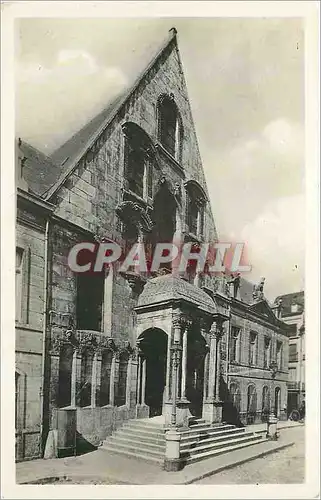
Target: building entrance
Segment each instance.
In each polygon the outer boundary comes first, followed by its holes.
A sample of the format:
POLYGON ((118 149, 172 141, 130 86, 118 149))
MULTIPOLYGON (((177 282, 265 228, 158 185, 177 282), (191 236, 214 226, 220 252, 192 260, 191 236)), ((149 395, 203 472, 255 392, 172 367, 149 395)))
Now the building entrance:
MULTIPOLYGON (((146 363, 145 384, 145 404, 149 406, 149 416, 151 417, 163 414, 162 413, 163 403, 163 395, 166 383, 167 340, 167 336, 165 332, 157 328, 153 328, 142 333, 139 338, 139 346, 146 363)), ((143 372, 140 376, 144 376, 143 372)))

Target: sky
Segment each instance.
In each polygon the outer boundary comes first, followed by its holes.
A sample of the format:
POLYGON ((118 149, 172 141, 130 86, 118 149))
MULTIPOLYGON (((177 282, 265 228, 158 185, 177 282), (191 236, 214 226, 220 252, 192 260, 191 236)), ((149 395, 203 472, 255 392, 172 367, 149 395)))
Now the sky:
POLYGON ((304 32, 300 18, 230 18, 74 19, 26 18, 17 21, 15 52, 16 86, 16 134, 48 155, 94 116, 116 95, 133 81, 168 35, 168 30, 174 25, 178 31, 178 42, 216 226, 221 241, 240 241, 245 242, 252 270, 247 277, 256 283, 262 275, 266 278, 265 291, 267 298, 273 301, 277 295, 302 290, 304 286, 304 221, 305 215, 304 166, 304 32))

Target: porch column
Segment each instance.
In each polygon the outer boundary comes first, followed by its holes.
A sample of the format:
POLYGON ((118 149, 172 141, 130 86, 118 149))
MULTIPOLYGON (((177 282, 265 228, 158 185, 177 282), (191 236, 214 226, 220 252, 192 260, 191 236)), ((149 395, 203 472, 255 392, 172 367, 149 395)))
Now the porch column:
POLYGON ((141 404, 144 405, 145 405, 145 399, 146 381, 146 358, 144 358, 142 362, 142 383, 141 400, 141 404))
POLYGON ((115 389, 114 384, 115 386, 115 382, 116 362, 116 353, 114 352, 112 359, 111 365, 110 380, 109 400, 109 404, 112 406, 114 406, 114 401, 115 389))
POLYGON ((100 390, 101 378, 101 372, 102 356, 100 351, 96 351, 94 355, 93 361, 92 378, 91 404, 92 407, 96 407, 99 403, 100 390))
POLYGON ((181 399, 186 399, 186 392, 187 372, 187 353, 188 333, 189 329, 193 321, 189 320, 185 320, 183 325, 182 340, 182 363, 181 390, 181 399))
MULTIPOLYGON (((189 403, 186 399, 182 399, 178 396, 183 386, 179 378, 179 373, 185 376, 185 383, 184 387, 186 387, 186 361, 184 357, 184 365, 182 365, 182 359, 181 352, 183 348, 182 343, 184 340, 182 333, 186 328, 186 317, 180 313, 177 313, 173 316, 171 336, 169 340, 170 345, 168 365, 169 367, 168 381, 169 385, 169 397, 165 402, 164 408, 165 418, 165 427, 181 427, 186 428, 188 427, 189 403), (175 419, 175 424, 173 423, 175 419)), ((185 348, 187 348, 187 336, 185 340, 185 348)), ((187 351, 185 349, 185 357, 187 351)))
POLYGON ((130 407, 130 402, 131 384, 131 375, 132 359, 130 355, 128 362, 127 368, 126 385, 126 401, 125 399, 126 406, 130 407))
POLYGON ((72 366, 71 387, 71 406, 75 407, 76 406, 78 405, 79 401, 79 394, 81 375, 81 350, 79 349, 75 349, 73 356, 72 366))
POLYGON ((203 417, 208 423, 215 424, 221 422, 222 418, 222 403, 219 398, 220 368, 220 349, 221 327, 220 323, 215 322, 212 327, 208 336, 209 338, 209 352, 207 355, 208 361, 204 364, 208 374, 208 379, 206 382, 206 372, 205 370, 204 385, 204 395, 205 395, 203 403, 203 417), (208 368, 206 365, 208 362, 208 368))

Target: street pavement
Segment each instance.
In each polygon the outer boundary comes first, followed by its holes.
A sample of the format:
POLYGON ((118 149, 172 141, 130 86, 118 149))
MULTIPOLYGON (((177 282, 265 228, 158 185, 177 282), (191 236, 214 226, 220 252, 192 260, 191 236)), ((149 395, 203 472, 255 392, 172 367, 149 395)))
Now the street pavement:
MULTIPOLYGON (((186 466, 182 471, 168 473, 164 471, 160 465, 130 458, 122 455, 112 454, 101 448, 96 451, 84 455, 62 459, 35 460, 16 464, 16 481, 21 484, 52 484, 56 483, 89 484, 190 484, 207 477, 206 481, 219 481, 223 477, 220 483, 200 482, 198 484, 230 484, 227 482, 246 483, 267 482, 263 479, 254 474, 260 466, 252 464, 262 459, 257 457, 270 454, 270 461, 262 463, 272 464, 271 473, 272 479, 280 477, 278 467, 274 465, 274 471, 272 462, 278 462, 278 457, 282 457, 280 449, 292 448, 299 440, 303 449, 304 425, 291 422, 282 422, 279 441, 267 441, 186 466), (253 471, 248 474, 242 473, 243 469, 253 471), (229 472, 224 470, 233 467, 229 472), (237 465, 245 462, 244 466, 237 465), (235 470, 239 476, 234 475, 235 470), (235 477, 239 478, 236 482, 235 477)), ((265 425, 256 426, 255 432, 264 432, 265 425)), ((300 475, 294 475, 292 470, 292 475, 297 479, 300 475)), ((301 449, 301 455, 304 456, 304 450, 301 449)), ((297 459, 298 466, 302 463, 297 459)), ((289 462, 293 460, 285 458, 289 462)))
POLYGON ((288 433, 295 444, 277 452, 265 456, 224 471, 220 472, 196 482, 194 484, 208 485, 213 484, 270 484, 274 483, 279 484, 297 484, 305 481, 305 450, 304 427, 299 427, 291 429, 283 429, 282 434, 288 433))

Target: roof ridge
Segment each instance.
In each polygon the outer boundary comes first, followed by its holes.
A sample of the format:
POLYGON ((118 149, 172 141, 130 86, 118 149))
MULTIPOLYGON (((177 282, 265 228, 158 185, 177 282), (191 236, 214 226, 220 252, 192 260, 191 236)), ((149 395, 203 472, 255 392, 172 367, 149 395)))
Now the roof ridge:
MULTIPOLYGON (((111 112, 111 115, 106 117, 106 118, 95 133, 93 133, 87 143, 75 157, 71 159, 69 165, 66 165, 66 171, 60 175, 57 181, 48 191, 45 199, 49 199, 59 188, 63 183, 71 174, 76 164, 95 141, 97 136, 107 127, 117 115, 121 108, 127 101, 143 79, 148 73, 163 53, 174 40, 176 41, 177 30, 174 27, 169 30, 170 35, 166 39, 151 59, 147 66, 142 70, 133 83, 124 94, 124 96, 111 112)), ((69 158, 65 161, 68 163, 69 158)), ((95 119, 94 117, 91 121, 95 119)), ((77 132, 79 133, 81 129, 77 132)))

